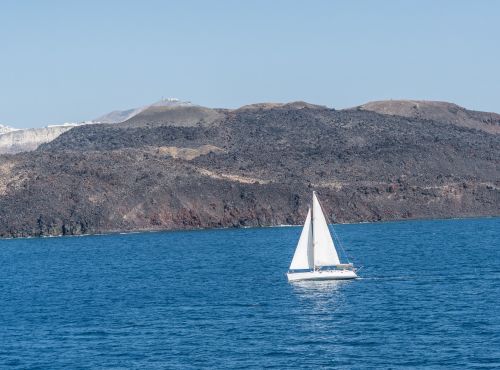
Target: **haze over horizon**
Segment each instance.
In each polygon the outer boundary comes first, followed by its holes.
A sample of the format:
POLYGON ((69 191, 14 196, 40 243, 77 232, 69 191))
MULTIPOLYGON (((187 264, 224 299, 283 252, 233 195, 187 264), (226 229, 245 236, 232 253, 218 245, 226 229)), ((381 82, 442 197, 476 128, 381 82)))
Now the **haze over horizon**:
POLYGON ((60 1, 4 3, 0 19, 0 35, 4 52, 0 61, 0 123, 19 128, 34 127, 93 119, 112 110, 127 109, 152 103, 163 97, 175 97, 205 106, 231 108, 258 102, 283 102, 301 100, 336 108, 346 108, 375 100, 394 99, 436 100, 452 102, 470 109, 500 112, 497 88, 500 83, 498 39, 500 35, 497 25, 500 3, 489 1, 398 2, 394 1, 371 2, 367 1, 345 2, 316 1, 308 3, 287 1, 240 3, 227 1, 145 2, 121 1, 70 3, 60 1))

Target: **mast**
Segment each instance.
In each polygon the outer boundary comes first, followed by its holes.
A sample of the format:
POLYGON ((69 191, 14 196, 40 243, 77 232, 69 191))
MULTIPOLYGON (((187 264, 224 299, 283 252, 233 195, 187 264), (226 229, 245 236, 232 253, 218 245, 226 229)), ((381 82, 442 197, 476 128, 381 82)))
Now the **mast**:
POLYGON ((315 191, 313 191, 313 198, 311 206, 311 232, 312 242, 313 260, 313 272, 316 268, 314 260, 315 238, 314 237, 314 203, 315 191))

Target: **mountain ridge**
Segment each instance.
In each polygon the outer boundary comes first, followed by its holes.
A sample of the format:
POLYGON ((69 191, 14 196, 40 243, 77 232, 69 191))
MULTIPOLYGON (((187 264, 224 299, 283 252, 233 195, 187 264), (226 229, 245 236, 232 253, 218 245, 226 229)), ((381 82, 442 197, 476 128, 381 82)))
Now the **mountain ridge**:
POLYGON ((61 134, 76 126, 96 124, 117 124, 127 121, 144 112, 149 112, 149 110, 175 109, 194 105, 189 102, 184 102, 174 98, 167 98, 146 106, 124 110, 115 110, 101 116, 93 120, 84 121, 79 123, 68 123, 57 125, 51 125, 39 128, 17 129, 0 125, 0 154, 12 154, 32 151, 36 149, 41 145, 49 142, 55 139, 61 134))
POLYGON ((461 126, 483 130, 490 133, 500 134, 500 114, 489 112, 485 112, 470 110, 453 103, 438 101, 412 100, 386 100, 384 101, 377 101, 369 102, 354 108, 357 109, 373 111, 382 114, 425 119, 455 124, 461 126))

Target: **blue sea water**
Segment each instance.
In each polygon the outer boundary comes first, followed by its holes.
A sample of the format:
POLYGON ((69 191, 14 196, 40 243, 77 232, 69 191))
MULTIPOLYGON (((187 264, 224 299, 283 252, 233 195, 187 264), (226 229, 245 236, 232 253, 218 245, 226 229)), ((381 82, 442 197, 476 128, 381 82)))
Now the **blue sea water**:
POLYGON ((344 368, 349 369, 398 368, 500 368, 500 218, 478 219, 395 222, 370 224, 340 225, 335 227, 354 263, 365 267, 360 272, 362 279, 345 282, 312 282, 289 284, 285 277, 300 231, 298 227, 177 232, 13 240, 0 240, 0 368, 77 369, 95 368, 186 369, 211 368, 344 368))

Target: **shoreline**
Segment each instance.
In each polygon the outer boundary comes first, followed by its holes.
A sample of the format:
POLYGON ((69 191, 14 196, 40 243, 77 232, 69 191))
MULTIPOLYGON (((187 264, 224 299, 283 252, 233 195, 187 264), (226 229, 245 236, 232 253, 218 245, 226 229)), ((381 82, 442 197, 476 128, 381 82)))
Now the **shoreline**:
MULTIPOLYGON (((97 236, 120 235, 143 234, 151 233, 186 232, 217 231, 233 230, 246 229, 258 229, 277 228, 300 227, 304 224, 283 224, 281 225, 251 226, 231 227, 209 228, 168 229, 142 229, 126 231, 120 230, 112 230, 108 232, 77 234, 68 234, 31 236, 13 237, 0 237, 0 242, 4 240, 45 239, 54 238, 77 237, 88 237, 97 236)), ((429 222, 438 221, 466 220, 483 219, 491 219, 500 218, 500 214, 493 216, 476 216, 454 217, 424 218, 415 218, 388 220, 372 221, 347 222, 341 223, 331 223, 328 225, 353 225, 370 224, 399 223, 421 221, 425 221, 429 222)))

